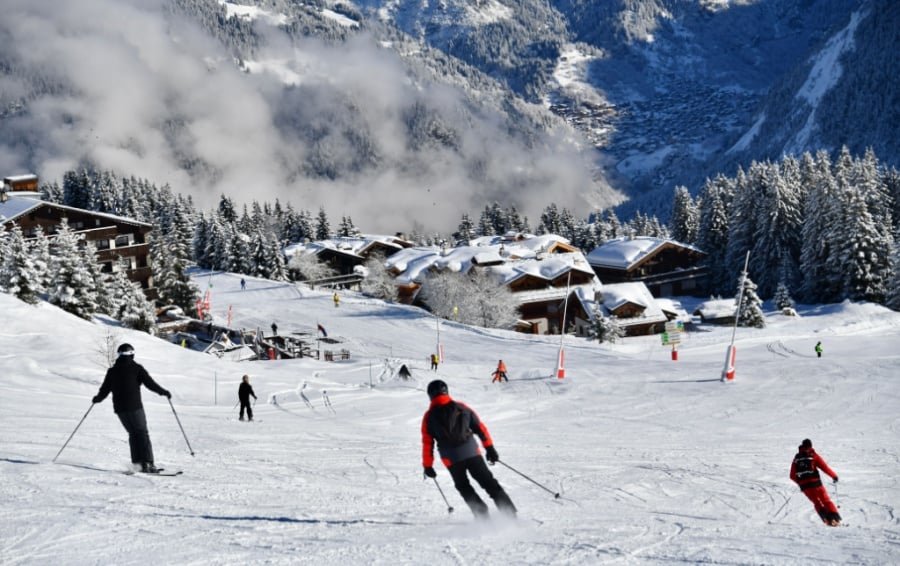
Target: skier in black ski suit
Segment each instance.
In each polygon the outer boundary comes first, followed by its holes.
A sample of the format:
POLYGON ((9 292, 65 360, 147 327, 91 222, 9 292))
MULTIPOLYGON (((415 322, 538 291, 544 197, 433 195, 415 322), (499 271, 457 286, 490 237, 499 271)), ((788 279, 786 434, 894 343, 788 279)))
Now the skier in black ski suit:
POLYGON ((487 467, 474 436, 478 436, 485 449, 487 459, 493 464, 500 460, 487 428, 474 411, 464 404, 450 399, 446 382, 435 380, 430 383, 427 389, 431 402, 428 410, 424 415, 421 427, 423 450, 422 456, 425 477, 435 478, 433 447, 436 440, 441 460, 450 472, 456 488, 477 518, 488 518, 488 507, 475 491, 469 481, 467 474, 472 476, 494 501, 500 511, 514 518, 517 511, 513 503, 487 467))
POLYGON ((124 343, 117 350, 118 356, 114 364, 107 372, 104 380, 97 394, 91 399, 94 404, 100 403, 112 392, 114 411, 129 435, 129 441, 132 463, 140 466, 142 473, 156 473, 152 448, 141 398, 140 386, 142 385, 162 396, 171 399, 171 393, 156 383, 142 366, 134 361, 134 349, 130 344, 124 343))
POLYGON ((244 375, 238 391, 240 406, 240 411, 239 420, 243 421, 245 408, 249 422, 253 420, 253 414, 249 399, 252 394, 254 400, 258 399, 249 383, 249 375, 244 375))

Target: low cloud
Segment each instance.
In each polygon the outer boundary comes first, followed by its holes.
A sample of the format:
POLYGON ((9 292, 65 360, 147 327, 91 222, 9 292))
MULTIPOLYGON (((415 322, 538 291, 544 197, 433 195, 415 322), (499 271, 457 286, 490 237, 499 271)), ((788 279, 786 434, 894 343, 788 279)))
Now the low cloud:
POLYGON ((529 149, 510 135, 497 114, 473 114, 460 91, 441 84, 414 84, 397 55, 363 35, 334 47, 312 40, 293 45, 273 38, 256 56, 259 72, 243 72, 220 45, 186 20, 173 20, 161 1, 135 0, 7 0, 0 32, 6 54, 0 55, 0 121, 5 134, 0 141, 0 174, 35 171, 46 180, 60 180, 63 172, 87 161, 122 174, 140 176, 191 195, 202 207, 212 206, 223 193, 240 202, 278 199, 314 211, 323 205, 333 219, 348 213, 364 231, 392 231, 418 224, 432 230, 453 230, 463 212, 476 212, 495 200, 506 206, 515 205, 536 224, 536 215, 550 202, 585 213, 585 195, 598 191, 588 174, 589 166, 571 145, 553 142, 535 144, 538 150, 529 149), (428 110, 444 118, 460 117, 453 125, 455 150, 438 145, 409 147, 406 131, 408 110, 418 101, 427 101, 428 110), (309 160, 325 158, 343 167, 332 179, 308 176, 309 160), (360 143, 372 145, 372 162, 357 163, 360 143), (342 119, 349 120, 344 132, 338 127, 342 119), (477 176, 471 173, 473 163, 480 163, 477 176), (366 134, 362 141, 353 136, 358 130, 366 134), (296 84, 286 87, 286 75, 296 84))

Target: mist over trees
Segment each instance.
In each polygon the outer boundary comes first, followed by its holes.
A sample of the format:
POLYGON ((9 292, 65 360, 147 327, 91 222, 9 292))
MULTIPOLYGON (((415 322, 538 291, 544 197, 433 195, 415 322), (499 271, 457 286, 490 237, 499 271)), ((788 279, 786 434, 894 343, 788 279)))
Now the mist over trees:
MULTIPOLYGON (((730 177, 721 174, 707 180, 695 199, 683 186, 673 192, 672 216, 668 225, 639 212, 623 223, 612 210, 597 210, 584 218, 551 202, 541 212, 536 232, 559 234, 586 253, 611 239, 626 236, 673 237, 707 252, 708 294, 728 296, 734 292, 734 277, 741 272, 748 249, 752 295, 745 298, 750 306, 772 298, 778 308, 791 308, 795 299, 807 303, 830 303, 846 300, 875 302, 900 309, 897 203, 900 199, 900 172, 880 163, 872 150, 855 157, 845 148, 833 156, 826 152, 754 163, 730 177)), ((307 253, 294 254, 288 263, 282 251, 287 244, 331 239, 364 237, 348 213, 342 214, 336 230, 321 204, 314 214, 291 203, 253 201, 239 206, 223 194, 214 210, 198 211, 190 198, 141 178, 118 176, 112 172, 86 167, 64 173, 61 185, 53 180, 40 186, 46 200, 95 211, 114 214, 154 224, 149 237, 154 281, 162 304, 172 304, 189 313, 200 293, 186 272, 191 265, 276 280, 313 280, 335 275, 334 270, 307 253)), ((41 234, 26 240, 16 228, 0 236, 0 289, 31 303, 42 297, 81 317, 104 312, 131 326, 153 332, 151 310, 142 293, 116 273, 102 273, 90 247, 64 224, 52 238, 41 234)), ((515 322, 515 300, 487 274, 469 275, 441 273, 428 278, 420 298, 437 316, 482 326, 505 327, 515 322)), ((465 212, 456 231, 449 235, 414 233, 407 236, 417 246, 465 245, 479 237, 529 231, 529 221, 514 206, 504 207, 495 201, 479 211, 477 223, 465 212)), ((396 299, 396 289, 382 259, 374 255, 365 267, 364 292, 389 300, 396 299)))

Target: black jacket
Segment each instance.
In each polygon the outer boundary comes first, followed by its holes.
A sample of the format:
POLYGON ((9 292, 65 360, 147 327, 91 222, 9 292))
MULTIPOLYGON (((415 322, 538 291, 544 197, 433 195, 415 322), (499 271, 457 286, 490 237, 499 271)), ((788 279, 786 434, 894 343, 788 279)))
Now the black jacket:
POLYGON ((239 394, 239 400, 244 403, 248 403, 251 395, 256 399, 256 396, 250 384, 242 382, 239 387, 238 396, 239 394))
POLYGON ((140 389, 141 384, 160 395, 167 395, 168 391, 156 383, 142 366, 134 361, 131 356, 120 356, 108 371, 97 395, 94 399, 95 403, 102 402, 110 392, 113 396, 113 404, 115 413, 122 413, 134 411, 143 408, 140 389))

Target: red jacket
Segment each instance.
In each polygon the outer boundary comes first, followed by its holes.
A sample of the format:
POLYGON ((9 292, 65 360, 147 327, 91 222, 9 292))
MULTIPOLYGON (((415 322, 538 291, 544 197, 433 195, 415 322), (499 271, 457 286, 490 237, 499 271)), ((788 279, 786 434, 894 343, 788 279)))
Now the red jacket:
POLYGON ((433 453, 434 443, 437 442, 439 454, 444 465, 448 467, 455 463, 482 454, 474 437, 477 435, 481 440, 481 444, 486 448, 493 445, 492 439, 487 428, 474 411, 466 405, 458 401, 453 401, 447 393, 433 398, 429 407, 423 417, 421 428, 422 440, 422 461, 424 467, 432 467, 434 463, 434 457, 433 453), (469 419, 469 429, 473 434, 463 444, 456 446, 451 446, 440 437, 440 427, 432 416, 432 411, 435 407, 446 405, 452 401, 457 404, 469 419))
POLYGON ((790 479, 796 483, 803 490, 822 486, 819 469, 835 480, 838 476, 815 451, 813 448, 805 448, 801 447, 791 464, 790 473, 790 479))

